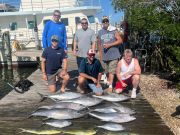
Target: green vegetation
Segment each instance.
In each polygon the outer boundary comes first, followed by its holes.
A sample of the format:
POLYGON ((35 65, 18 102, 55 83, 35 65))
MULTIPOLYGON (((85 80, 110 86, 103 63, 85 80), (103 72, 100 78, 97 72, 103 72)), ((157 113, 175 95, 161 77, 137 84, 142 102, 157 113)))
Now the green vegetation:
POLYGON ((139 33, 144 34, 144 33, 148 34, 150 38, 149 38, 144 47, 144 49, 147 49, 148 53, 148 64, 146 65, 149 65, 151 71, 167 71, 177 75, 176 80, 177 83, 177 80, 180 86, 179 80, 180 72, 180 1, 178 0, 122 0, 112 0, 112 5, 114 6, 115 10, 119 10, 124 11, 125 15, 125 19, 129 24, 130 36, 129 34, 131 42, 135 42, 134 38, 135 39, 139 39, 139 33), (150 39, 152 38, 154 34, 155 39, 150 39))

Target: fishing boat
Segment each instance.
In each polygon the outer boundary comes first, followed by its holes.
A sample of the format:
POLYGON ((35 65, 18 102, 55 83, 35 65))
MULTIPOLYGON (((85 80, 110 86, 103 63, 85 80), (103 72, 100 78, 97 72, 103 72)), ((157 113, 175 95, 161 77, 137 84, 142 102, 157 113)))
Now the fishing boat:
MULTIPOLYGON (((35 49, 36 47, 35 41, 38 36, 40 47, 41 45, 42 37, 42 33, 44 26, 48 20, 52 19, 53 10, 57 9, 61 11, 61 21, 65 24, 67 32, 68 44, 72 44, 73 36, 75 32, 79 27, 80 21, 83 17, 88 19, 89 26, 97 32, 100 26, 98 19, 96 16, 98 12, 101 12, 101 8, 100 1, 96 0, 21 0, 18 4, 13 2, 11 3, 4 3, 1 0, 0 9, 0 35, 7 31, 9 32, 10 38, 9 36, 12 52, 17 51, 17 49, 25 50, 30 49, 35 49), (37 36, 35 36, 35 28, 37 25, 37 36), (19 48, 14 48, 13 43, 17 45, 17 43, 19 48)), ((32 61, 32 56, 31 58, 27 57, 17 57, 12 54, 12 61, 16 62, 17 61, 32 61)), ((2 55, 3 48, 0 41, 0 60, 3 64, 7 57, 2 55)))

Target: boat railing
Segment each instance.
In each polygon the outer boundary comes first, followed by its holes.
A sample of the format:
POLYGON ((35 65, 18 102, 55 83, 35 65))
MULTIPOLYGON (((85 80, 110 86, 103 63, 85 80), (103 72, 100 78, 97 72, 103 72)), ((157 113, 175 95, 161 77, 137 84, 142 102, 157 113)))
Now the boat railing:
POLYGON ((38 0, 34 1, 30 0, 21 0, 20 2, 16 1, 2 1, 4 0, 0 1, 0 11, 2 12, 6 12, 21 11, 45 11, 55 9, 60 9, 72 7, 90 6, 101 6, 100 4, 100 0, 67 0, 38 0))

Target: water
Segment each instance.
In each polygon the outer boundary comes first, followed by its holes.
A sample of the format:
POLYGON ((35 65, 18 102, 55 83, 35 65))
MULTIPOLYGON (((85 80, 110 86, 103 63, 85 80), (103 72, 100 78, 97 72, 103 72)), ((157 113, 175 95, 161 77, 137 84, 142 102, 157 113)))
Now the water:
POLYGON ((26 78, 33 73, 36 69, 35 67, 31 68, 32 67, 28 67, 24 68, 16 68, 10 69, 4 68, 0 68, 0 99, 2 98, 12 90, 12 88, 6 83, 9 82, 11 84, 15 84, 19 81, 26 78))

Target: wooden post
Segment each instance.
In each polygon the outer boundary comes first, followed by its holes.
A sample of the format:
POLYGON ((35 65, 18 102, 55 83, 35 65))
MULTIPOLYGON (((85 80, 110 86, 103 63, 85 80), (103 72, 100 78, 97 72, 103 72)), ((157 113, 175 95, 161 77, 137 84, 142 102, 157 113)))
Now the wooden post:
POLYGON ((33 13, 34 21, 34 33, 35 41, 35 45, 37 50, 40 50, 40 44, 39 40, 38 33, 37 20, 36 15, 37 14, 33 13))

